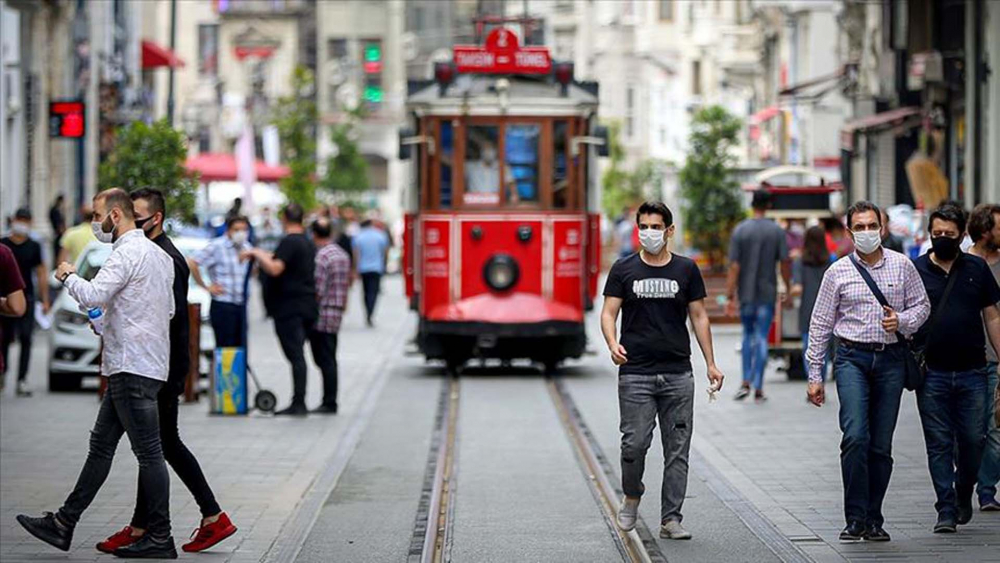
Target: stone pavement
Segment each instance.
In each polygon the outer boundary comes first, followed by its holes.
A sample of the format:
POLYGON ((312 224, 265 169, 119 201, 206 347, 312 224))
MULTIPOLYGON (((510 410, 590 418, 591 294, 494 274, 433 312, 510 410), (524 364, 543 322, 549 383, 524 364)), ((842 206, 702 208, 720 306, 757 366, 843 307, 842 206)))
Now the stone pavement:
MULTIPOLYGON (((224 510, 228 512, 240 531, 210 552, 196 555, 180 554, 180 558, 210 562, 250 563, 262 559, 335 449, 373 379, 372 370, 389 350, 396 349, 411 335, 414 317, 406 312, 400 278, 386 278, 374 329, 364 327, 359 286, 353 289, 339 344, 341 414, 335 417, 311 416, 305 419, 278 419, 253 413, 246 417, 209 416, 207 400, 181 407, 181 434, 198 458, 224 510)), ((134 501, 137 465, 125 438, 120 444, 111 476, 76 529, 72 551, 67 555, 33 539, 14 520, 15 514, 57 509, 72 487, 86 456, 88 437, 98 406, 94 393, 52 394, 45 392, 46 336, 38 333, 29 381, 36 393, 31 399, 15 399, 11 385, 0 400, 0 561, 7 563, 26 561, 111 561, 115 557, 98 553, 93 545, 129 522, 134 501)), ((279 408, 287 405, 291 395, 290 373, 269 320, 264 323, 259 306, 259 293, 255 292, 250 324, 250 362, 264 385, 277 393, 279 408)), ((177 477, 171 477, 171 511, 174 536, 179 546, 200 521, 197 505, 177 477)), ((319 404, 322 390, 319 372, 310 362, 307 401, 311 407, 319 404)))

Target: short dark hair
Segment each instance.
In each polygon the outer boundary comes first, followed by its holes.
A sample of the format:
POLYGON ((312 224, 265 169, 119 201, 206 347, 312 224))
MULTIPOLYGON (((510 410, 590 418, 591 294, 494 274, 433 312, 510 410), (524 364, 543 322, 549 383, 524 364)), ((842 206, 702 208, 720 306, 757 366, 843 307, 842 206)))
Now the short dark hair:
POLYGON ((26 207, 21 208, 17 209, 14 215, 14 220, 32 220, 32 214, 30 208, 26 207))
POLYGON ((882 224, 882 215, 881 210, 878 206, 871 202, 866 200, 862 200, 855 203, 849 207, 846 213, 847 227, 851 231, 853 216, 856 214, 870 211, 875 213, 880 227, 882 224))
POLYGON ((120 209, 127 219, 134 220, 135 216, 134 207, 130 196, 124 189, 118 188, 112 188, 95 194, 94 200, 95 202, 103 200, 109 213, 115 207, 120 209))
POLYGON ((166 207, 164 195, 160 190, 152 188, 142 188, 131 193, 131 199, 133 202, 140 199, 146 201, 153 215, 158 212, 166 216, 166 207))
POLYGON ((296 203, 290 203, 283 209, 283 216, 286 221, 295 224, 301 224, 304 216, 304 211, 301 205, 296 203))
POLYGON ((772 204, 772 196, 770 192, 765 189, 758 189, 753 192, 751 207, 756 210, 765 210, 770 208, 772 204))
POLYGON ((239 223, 243 223, 249 227, 249 220, 246 216, 242 215, 232 215, 226 219, 226 229, 228 230, 232 229, 235 224, 239 223))
POLYGON ((669 227, 673 224, 673 218, 672 213, 668 207, 661 201, 644 201, 639 207, 636 214, 636 222, 638 225, 639 217, 644 214, 659 214, 662 218, 666 226, 669 227))
POLYGON ((320 218, 313 222, 311 226, 311 230, 315 236, 321 239, 329 239, 332 235, 332 227, 330 221, 324 218, 320 218))
POLYGON ((928 232, 932 227, 935 219, 956 224, 960 233, 964 233, 967 225, 967 215, 964 209, 960 205, 956 205, 954 202, 946 201, 931 212, 928 222, 928 232))
POLYGON ((990 232, 996 226, 995 215, 1000 214, 1000 205, 992 204, 980 204, 974 208, 969 218, 967 226, 968 234, 973 241, 977 242, 990 232))
POLYGON ((360 222, 360 227, 365 228, 366 228, 372 225, 373 223, 372 219, 364 219, 364 220, 360 222))

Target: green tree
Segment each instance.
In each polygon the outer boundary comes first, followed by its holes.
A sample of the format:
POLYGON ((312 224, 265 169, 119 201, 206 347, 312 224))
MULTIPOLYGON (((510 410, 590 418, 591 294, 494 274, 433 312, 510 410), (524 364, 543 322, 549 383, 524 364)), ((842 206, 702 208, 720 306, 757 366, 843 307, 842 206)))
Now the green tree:
POLYGON ((615 217, 625 208, 633 206, 653 196, 656 188, 662 184, 665 163, 655 159, 647 159, 642 161, 631 171, 625 167, 625 152, 620 139, 620 124, 612 122, 608 124, 609 164, 602 177, 602 207, 608 216, 615 217))
POLYGON ((739 186, 731 171, 736 162, 731 150, 737 145, 742 122, 720 106, 711 106, 699 110, 692 119, 687 159, 680 173, 681 192, 684 202, 683 209, 685 225, 694 247, 706 253, 712 268, 720 267, 724 262, 731 231, 744 214, 739 186))
POLYGON ((337 195, 344 195, 361 192, 369 189, 368 166, 357 145, 353 138, 354 126, 354 119, 331 127, 331 140, 337 148, 336 156, 329 158, 326 173, 321 183, 321 187, 337 195))
POLYGON ((280 188, 290 202, 298 203, 305 209, 312 209, 316 203, 315 193, 316 157, 315 125, 318 119, 316 103, 312 98, 314 79, 312 72, 304 66, 298 66, 293 72, 291 94, 278 99, 272 114, 272 123, 277 127, 280 139, 282 160, 290 168, 290 174, 279 183, 280 188))
POLYGON ((187 149, 184 135, 169 125, 165 119, 149 124, 138 120, 118 129, 113 150, 98 169, 98 186, 101 191, 119 186, 129 192, 143 188, 153 188, 161 190, 164 194, 169 215, 185 220, 193 220, 197 180, 189 174, 184 165, 187 155, 187 149))

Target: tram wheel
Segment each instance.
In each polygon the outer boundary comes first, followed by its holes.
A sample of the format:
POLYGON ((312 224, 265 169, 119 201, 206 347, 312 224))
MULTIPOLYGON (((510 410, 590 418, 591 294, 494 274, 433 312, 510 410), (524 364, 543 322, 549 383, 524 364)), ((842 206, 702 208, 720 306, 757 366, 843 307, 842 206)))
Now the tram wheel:
POLYGON ((558 375, 560 360, 544 360, 543 363, 543 373, 548 376, 553 376, 558 375))
POLYGON ((449 376, 457 377, 465 363, 464 361, 456 358, 447 358, 446 361, 446 371, 449 376))

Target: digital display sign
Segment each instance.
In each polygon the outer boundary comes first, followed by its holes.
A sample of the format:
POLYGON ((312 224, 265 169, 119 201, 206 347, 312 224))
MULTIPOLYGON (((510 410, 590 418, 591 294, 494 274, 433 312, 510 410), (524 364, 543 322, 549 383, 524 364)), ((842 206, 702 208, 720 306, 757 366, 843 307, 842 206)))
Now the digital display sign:
POLYGON ((86 132, 85 121, 85 102, 78 100, 64 100, 62 101, 50 101, 49 106, 49 123, 50 137, 57 138, 83 138, 86 132))

